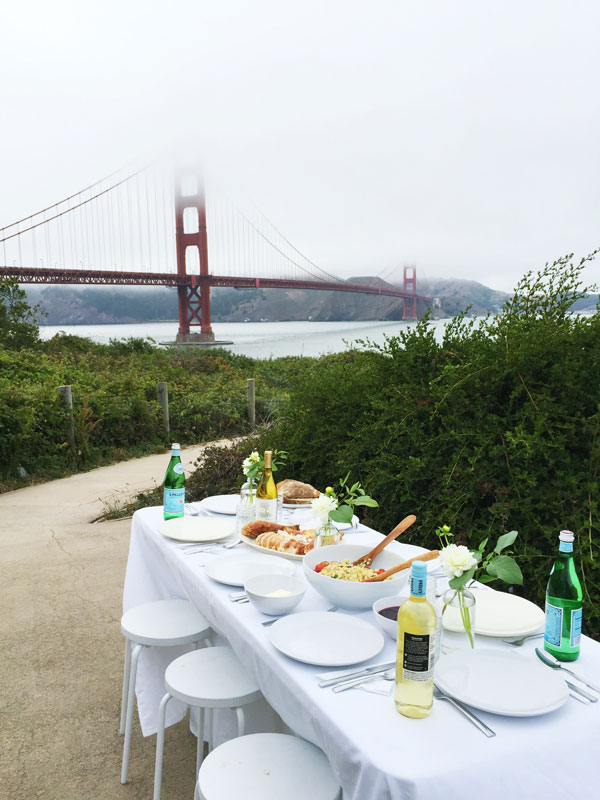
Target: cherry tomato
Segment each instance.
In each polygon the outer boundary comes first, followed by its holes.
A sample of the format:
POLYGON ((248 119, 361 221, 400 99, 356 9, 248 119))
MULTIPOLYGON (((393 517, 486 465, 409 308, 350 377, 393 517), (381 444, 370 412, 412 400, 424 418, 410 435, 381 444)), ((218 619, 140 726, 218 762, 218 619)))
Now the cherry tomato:
POLYGON ((387 570, 385 570, 381 568, 382 569, 378 569, 376 574, 381 574, 385 572, 387 570))
POLYGON ((327 566, 328 566, 329 562, 327 561, 323 561, 316 565, 314 569, 315 572, 319 572, 327 566))

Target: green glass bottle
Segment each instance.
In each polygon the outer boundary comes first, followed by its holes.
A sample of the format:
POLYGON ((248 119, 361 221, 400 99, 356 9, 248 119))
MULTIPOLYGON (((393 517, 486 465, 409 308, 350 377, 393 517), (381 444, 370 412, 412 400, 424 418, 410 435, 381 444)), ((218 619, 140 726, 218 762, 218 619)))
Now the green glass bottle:
POLYGON ((573 556, 573 548, 574 534, 570 531, 564 530, 559 533, 560 542, 558 556, 553 567, 547 584, 546 599, 544 649, 560 661, 574 661, 579 657, 582 620, 582 591, 580 582, 576 573, 573 556))
POLYGON ((180 447, 179 443, 173 443, 171 457, 165 476, 164 483, 164 519, 167 520, 184 516, 185 492, 185 479, 184 470, 180 456, 180 447))

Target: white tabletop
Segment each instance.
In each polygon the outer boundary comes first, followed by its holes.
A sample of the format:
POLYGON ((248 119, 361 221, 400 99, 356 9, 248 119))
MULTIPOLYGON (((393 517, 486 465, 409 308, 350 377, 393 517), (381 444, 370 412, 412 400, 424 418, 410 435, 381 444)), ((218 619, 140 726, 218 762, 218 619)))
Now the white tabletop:
MULTIPOLYGON (((204 564, 228 552, 233 558, 243 550, 256 554, 244 545, 214 554, 186 555, 179 545, 157 533, 156 528, 162 518, 162 508, 146 508, 135 513, 132 523, 132 535, 124 592, 124 610, 143 602, 171 597, 188 597, 230 644, 262 690, 267 701, 293 731, 324 749, 343 787, 345 800, 446 800, 450 798, 498 800, 542 796, 547 800, 575 800, 595 796, 597 751, 600 740, 600 703, 586 706, 570 698, 564 707, 544 716, 517 719, 477 711, 478 716, 497 732, 493 739, 486 738, 449 704, 435 703, 431 714, 423 720, 410 720, 396 713, 392 696, 353 690, 336 694, 318 687, 316 678, 325 668, 307 665, 288 658, 273 647, 261 622, 268 619, 249 604, 239 605, 228 600, 232 588, 212 581, 205 573, 204 564)), ((143 734, 154 733, 157 705, 164 692, 161 671, 173 655, 149 653, 139 666, 137 694, 143 734)), ((600 644, 583 636, 582 653, 574 668, 597 682, 600 671, 600 644)), ((325 610, 330 604, 309 586, 297 611, 325 610)), ((374 543, 380 535, 365 528, 346 534, 345 542, 374 543)), ((386 635, 385 647, 371 662, 394 661, 396 644, 386 635)), ((515 657, 536 658, 534 649, 539 639, 511 650, 515 657)), ((511 647, 486 637, 485 647, 511 647)), ((169 722, 181 717, 182 709, 174 708, 169 722)), ((372 610, 357 615, 373 623, 372 610)), ((296 563, 297 574, 302 576, 302 563, 296 563)))

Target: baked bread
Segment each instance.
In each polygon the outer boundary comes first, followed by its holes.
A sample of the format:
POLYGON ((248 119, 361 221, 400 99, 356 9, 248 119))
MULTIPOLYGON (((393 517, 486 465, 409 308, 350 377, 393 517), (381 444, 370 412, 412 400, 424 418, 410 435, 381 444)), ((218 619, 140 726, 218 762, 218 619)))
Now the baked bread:
POLYGON ((256 543, 261 546, 279 552, 303 556, 313 548, 314 544, 314 529, 308 529, 294 534, 282 530, 273 532, 266 532, 259 535, 256 539, 256 543))
POLYGON ((311 485, 291 479, 287 479, 277 483, 277 491, 283 491, 283 502, 288 503, 310 503, 312 499, 316 498, 320 496, 320 492, 311 485))
POLYGON ((299 531, 299 525, 285 525, 275 522, 260 520, 255 520, 244 525, 241 530, 241 535, 254 539, 263 533, 283 530, 289 533, 293 533, 299 531))

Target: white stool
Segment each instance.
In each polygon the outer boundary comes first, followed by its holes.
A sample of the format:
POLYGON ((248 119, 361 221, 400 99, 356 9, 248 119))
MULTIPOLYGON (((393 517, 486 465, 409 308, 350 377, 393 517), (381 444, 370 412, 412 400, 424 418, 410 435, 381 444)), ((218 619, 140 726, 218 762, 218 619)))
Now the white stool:
POLYGON ((261 697, 260 691, 230 648, 226 647, 211 647, 185 654, 174 660, 167 668, 165 675, 165 684, 167 692, 160 703, 156 750, 154 793, 154 800, 160 800, 164 738, 165 709, 170 699, 174 698, 199 709, 196 775, 201 767, 203 754, 204 709, 210 710, 211 717, 209 721, 209 750, 212 743, 212 708, 230 708, 236 712, 238 725, 238 736, 242 736, 244 732, 245 720, 242 706, 252 702, 261 697))
POLYGON ((148 603, 132 608, 124 614, 121 620, 121 630, 126 639, 126 646, 121 706, 120 733, 125 735, 124 741, 121 780, 124 785, 127 779, 137 667, 139 655, 143 647, 156 646, 172 646, 196 643, 207 638, 211 631, 208 621, 188 600, 174 599, 148 603))
POLYGON ((199 772, 195 793, 195 800, 238 800, 242 797, 246 800, 336 800, 340 797, 340 787, 325 755, 320 749, 305 740, 288 735, 273 733, 257 733, 230 740, 217 747, 205 760, 199 772))

